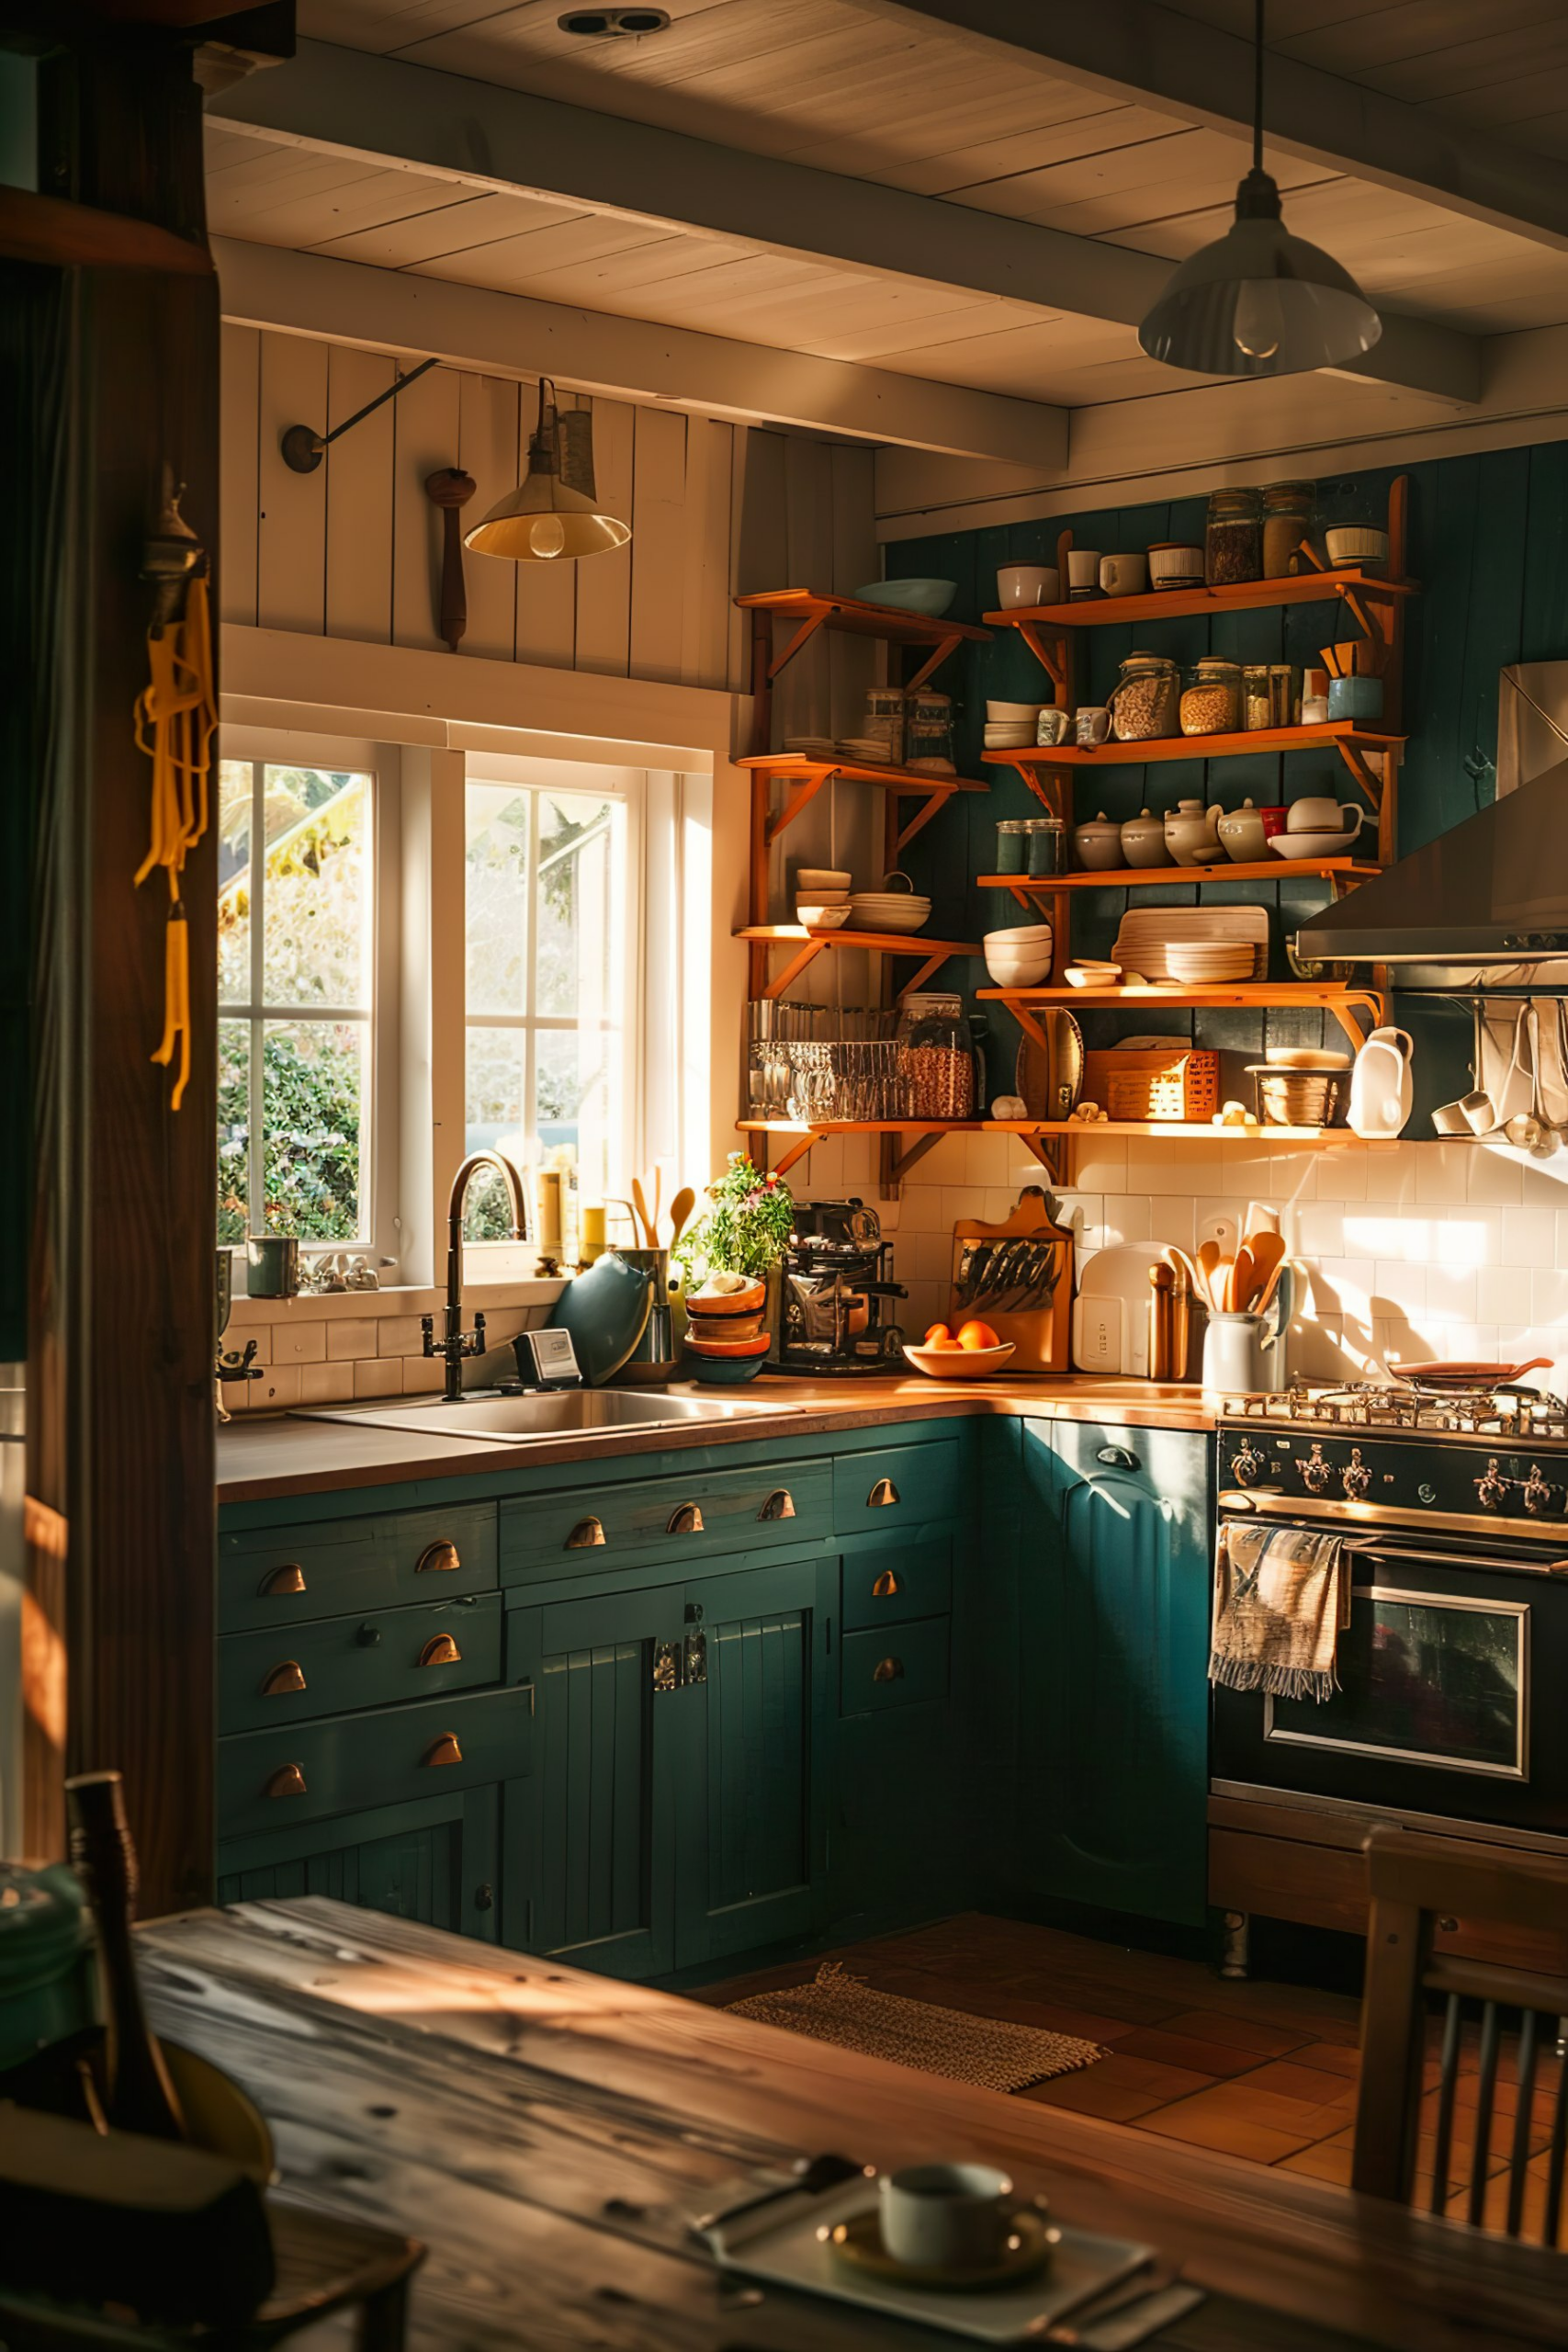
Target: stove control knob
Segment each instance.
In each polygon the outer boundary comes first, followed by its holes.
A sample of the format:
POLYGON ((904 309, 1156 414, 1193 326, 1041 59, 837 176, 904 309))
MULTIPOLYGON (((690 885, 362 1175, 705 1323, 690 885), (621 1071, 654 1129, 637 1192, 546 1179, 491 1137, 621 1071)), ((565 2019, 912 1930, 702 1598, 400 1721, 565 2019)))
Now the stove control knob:
POLYGON ((1232 1474, 1237 1484, 1245 1487, 1252 1483, 1265 1465, 1264 1456, 1245 1439, 1233 1456, 1230 1466, 1232 1474))
POLYGON ((1495 1510, 1501 1507, 1509 1490, 1511 1481, 1500 1475, 1496 1457, 1488 1460, 1485 1474, 1475 1483, 1478 1498, 1483 1508, 1495 1510))
POLYGON ((1527 1512, 1538 1515, 1560 1507, 1552 1498, 1562 1491, 1541 1476, 1538 1465, 1532 1464, 1522 1491, 1522 1498, 1527 1512))
POLYGON ((1321 1495, 1327 1488, 1331 1475, 1331 1464, 1323 1458, 1321 1444, 1313 1442, 1309 1459, 1303 1462, 1298 1458, 1296 1464, 1304 1487, 1311 1495, 1321 1495))
POLYGON ((1357 1447, 1352 1449, 1350 1464, 1341 1472, 1342 1489, 1348 1499, 1359 1499, 1364 1498, 1370 1490, 1372 1481, 1372 1472, 1363 1462, 1361 1449, 1357 1447))
POLYGON ((1417 1487, 1417 1496, 1422 1504, 1428 1506, 1435 1504, 1438 1498, 1438 1493, 1437 1487, 1429 1482, 1422 1482, 1417 1487))

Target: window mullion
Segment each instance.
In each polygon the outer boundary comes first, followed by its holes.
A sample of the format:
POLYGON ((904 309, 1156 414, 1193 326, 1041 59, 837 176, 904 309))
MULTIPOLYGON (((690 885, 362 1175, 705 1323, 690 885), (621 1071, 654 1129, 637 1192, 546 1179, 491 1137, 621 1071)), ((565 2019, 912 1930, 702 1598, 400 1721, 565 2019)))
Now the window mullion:
POLYGON ((529 822, 528 858, 529 887, 525 898, 525 936, 524 1015, 523 1029, 525 1051, 522 1132, 537 1145, 538 1133, 536 1040, 535 1024, 536 1011, 536 965, 540 922, 539 893, 541 888, 539 809, 542 795, 537 789, 528 793, 529 822))
MULTIPOLYGON (((249 1023, 248 1087, 250 1134, 247 1158, 249 1231, 258 1235, 265 1231, 265 1088, 264 1084, 265 1022, 256 1016, 249 1023)), ((250 989, 252 1005, 261 1006, 265 996, 264 890, 265 796, 264 762, 252 761, 250 870, 250 989)))

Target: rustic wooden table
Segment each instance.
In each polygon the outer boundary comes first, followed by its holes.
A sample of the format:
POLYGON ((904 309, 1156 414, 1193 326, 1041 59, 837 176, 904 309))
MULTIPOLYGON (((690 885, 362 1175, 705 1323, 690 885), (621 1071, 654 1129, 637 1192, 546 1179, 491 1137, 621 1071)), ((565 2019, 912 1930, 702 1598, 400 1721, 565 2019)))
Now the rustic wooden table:
POLYGON ((990 2157, 1081 2225, 1153 2241, 1210 2300, 1157 2340, 1182 2352, 1314 2352, 1367 2343, 1399 2352, 1493 2352, 1568 2344, 1568 2270, 1563 2258, 1108 2122, 865 2060, 706 2007, 328 1901, 313 1899, 175 1917, 141 1930, 140 1944, 156 2028, 224 2066, 249 2090, 274 2127, 284 2179, 338 2211, 416 2234, 432 2251, 413 2287, 411 2344, 424 2352, 496 2352, 502 2346, 638 2352, 931 2352, 959 2341, 808 2300, 728 2284, 686 2233, 689 2220, 800 2153, 834 2149, 879 2165, 936 2155, 990 2157))

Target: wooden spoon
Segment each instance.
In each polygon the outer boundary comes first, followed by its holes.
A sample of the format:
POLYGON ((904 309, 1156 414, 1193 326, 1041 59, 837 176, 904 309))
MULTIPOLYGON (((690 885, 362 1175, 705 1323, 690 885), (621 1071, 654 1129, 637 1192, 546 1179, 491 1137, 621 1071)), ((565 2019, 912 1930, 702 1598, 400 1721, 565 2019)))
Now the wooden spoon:
POLYGON ((631 1193, 637 1218, 641 1227, 644 1245, 651 1249, 658 1247, 657 1234, 649 1214, 646 1198, 640 1178, 634 1176, 631 1182, 631 1193))
POLYGON ((1274 1265, 1258 1298, 1254 1311, 1259 1315, 1265 1314, 1272 1303, 1280 1281, 1286 1261, 1283 1252, 1274 1265))
POLYGON ((1197 1259, 1201 1286, 1207 1305, 1213 1313, 1223 1311, 1222 1295, 1217 1286, 1216 1276, 1223 1259, 1220 1245, 1216 1239, 1205 1239, 1198 1248, 1197 1259))
POLYGON ((1227 1283, 1227 1306, 1230 1312, 1244 1312, 1249 1308, 1256 1290, 1253 1253, 1244 1242, 1240 1245, 1229 1269, 1227 1283))
POLYGON ((670 1211, 672 1226, 671 1248, 677 1244, 690 1218, 695 1204, 695 1191, 689 1186, 681 1188, 673 1196, 670 1211))
POLYGON ((1285 1257, 1284 1240, 1279 1233, 1259 1232, 1253 1238, 1250 1251, 1255 1289, 1260 1298, 1264 1291, 1270 1288, 1270 1278, 1285 1257))

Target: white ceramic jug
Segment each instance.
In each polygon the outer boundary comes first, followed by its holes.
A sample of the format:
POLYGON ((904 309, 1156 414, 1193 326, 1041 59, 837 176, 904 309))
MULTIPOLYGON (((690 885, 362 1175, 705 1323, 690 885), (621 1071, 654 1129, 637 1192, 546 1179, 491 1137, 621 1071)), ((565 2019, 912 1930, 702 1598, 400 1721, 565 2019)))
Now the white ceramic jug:
POLYGON ((1401 1133, 1410 1115, 1413 1095, 1413 1080, 1409 1059, 1414 1045, 1409 1034, 1399 1028, 1386 1027, 1373 1030, 1357 1056, 1351 1078, 1348 1119, 1353 1133, 1365 1139, 1393 1139, 1401 1133))
POLYGON ((1215 863, 1220 856, 1220 842, 1215 828, 1224 812, 1219 803, 1205 809, 1201 799, 1180 799, 1176 809, 1166 816, 1163 829, 1166 846, 1176 863, 1182 865, 1215 863))

